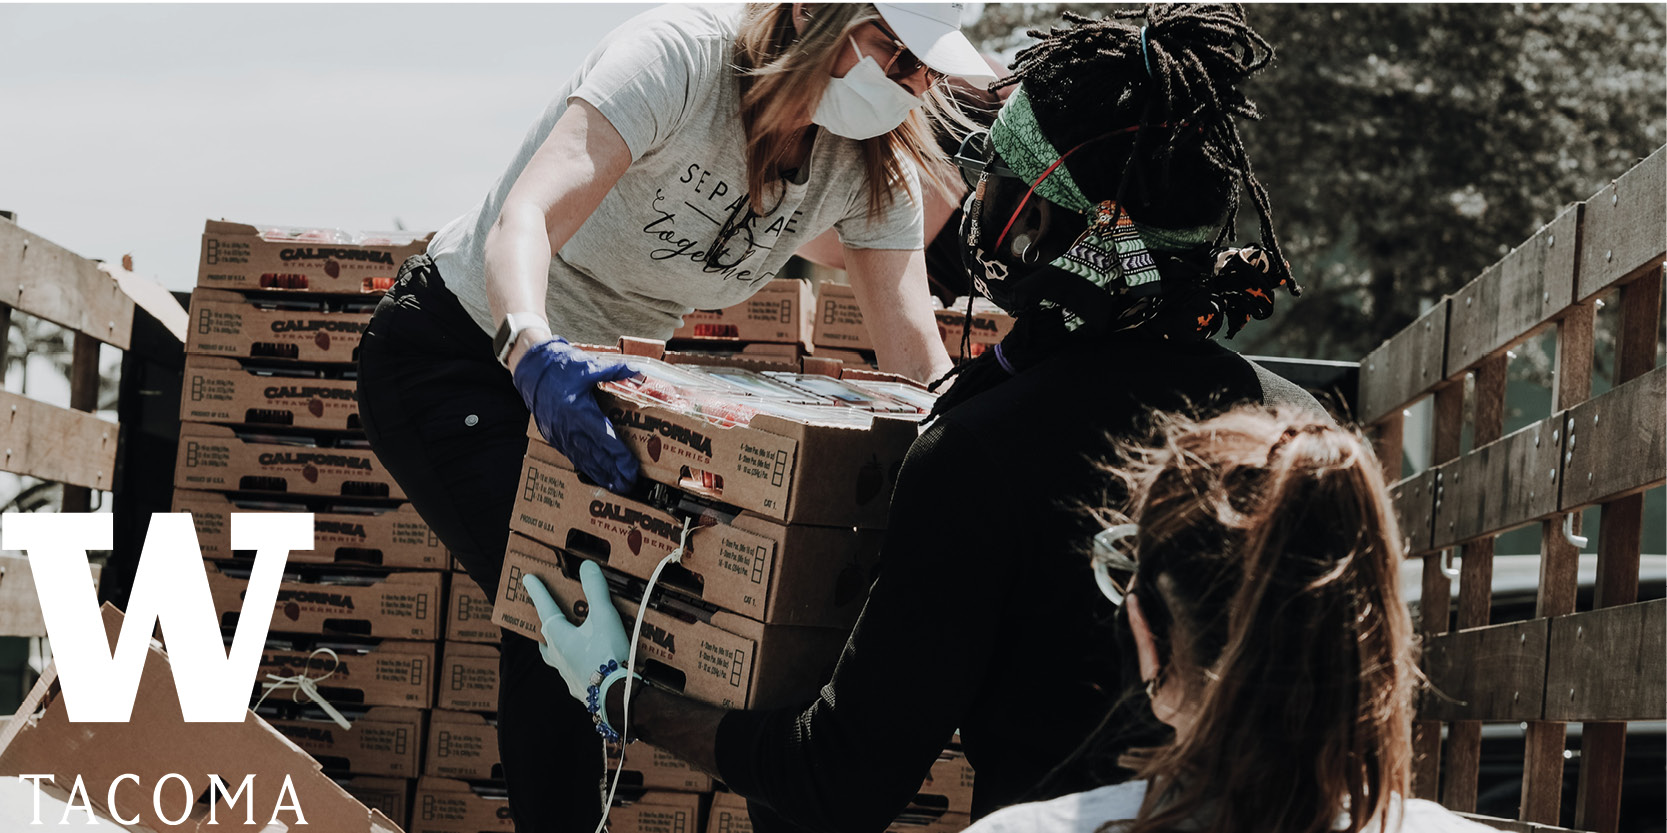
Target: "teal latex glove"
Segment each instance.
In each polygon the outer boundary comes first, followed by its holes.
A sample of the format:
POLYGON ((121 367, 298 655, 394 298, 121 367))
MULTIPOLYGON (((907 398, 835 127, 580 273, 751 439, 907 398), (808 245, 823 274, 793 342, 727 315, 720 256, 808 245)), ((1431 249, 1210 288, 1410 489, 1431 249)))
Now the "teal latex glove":
POLYGON ((585 560, 578 571, 589 613, 582 625, 575 626, 570 623, 541 581, 534 575, 524 575, 522 582, 540 619, 544 641, 540 649, 544 661, 559 672, 566 683, 572 696, 582 703, 586 702, 591 676, 612 659, 624 666, 629 655, 629 639, 618 612, 612 603, 608 585, 599 565, 585 560))

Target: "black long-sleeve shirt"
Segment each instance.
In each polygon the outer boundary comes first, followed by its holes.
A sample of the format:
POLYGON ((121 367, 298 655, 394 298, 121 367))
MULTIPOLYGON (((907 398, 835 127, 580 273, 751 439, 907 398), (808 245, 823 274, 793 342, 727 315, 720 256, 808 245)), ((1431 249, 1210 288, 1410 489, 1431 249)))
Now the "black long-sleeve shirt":
POLYGON ((794 824, 817 833, 882 831, 915 794, 935 758, 957 728, 976 777, 974 817, 1016 802, 1043 799, 1098 785, 1080 764, 1047 777, 1100 724, 1126 686, 1119 669, 1125 658, 1109 625, 1116 612, 1093 582, 1085 552, 1098 526, 1080 505, 1099 506, 1106 480, 1090 461, 1108 450, 1107 435, 1128 437, 1142 430, 1153 410, 1185 411, 1204 417, 1245 401, 1320 410, 1309 394, 1212 342, 1172 345, 1124 341, 1084 347, 1055 356, 943 415, 910 449, 896 483, 880 575, 830 682, 807 708, 730 712, 721 722, 714 751, 727 786, 794 824))

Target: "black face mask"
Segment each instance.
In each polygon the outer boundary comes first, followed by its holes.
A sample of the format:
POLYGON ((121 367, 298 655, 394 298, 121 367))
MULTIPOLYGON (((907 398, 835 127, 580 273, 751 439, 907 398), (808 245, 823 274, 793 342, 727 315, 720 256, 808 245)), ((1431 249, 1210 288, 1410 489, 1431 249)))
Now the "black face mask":
POLYGON ((1060 271, 1048 264, 1068 248, 1082 228, 1080 215, 1057 206, 1033 194, 1014 218, 1014 212, 1029 189, 1028 183, 1013 177, 984 174, 964 203, 960 230, 962 260, 977 291, 1004 310, 1016 315, 1028 305, 1026 285, 1036 275, 1060 271))

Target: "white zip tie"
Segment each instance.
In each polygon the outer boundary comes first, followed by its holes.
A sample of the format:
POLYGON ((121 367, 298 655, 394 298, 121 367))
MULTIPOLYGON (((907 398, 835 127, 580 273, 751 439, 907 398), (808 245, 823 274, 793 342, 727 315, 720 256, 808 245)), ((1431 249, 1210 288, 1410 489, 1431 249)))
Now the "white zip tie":
POLYGON ((292 700, 300 704, 302 693, 313 701, 343 730, 351 730, 352 724, 317 690, 317 684, 332 676, 340 666, 339 656, 331 649, 322 647, 311 652, 302 667, 302 672, 291 676, 265 675, 269 682, 262 684, 265 690, 250 710, 258 709, 268 696, 276 691, 288 689, 292 691, 292 700), (329 671, 317 678, 307 677, 306 670, 318 654, 327 654, 334 663, 329 671))
MULTIPOLYGON (((661 560, 653 571, 642 595, 631 637, 629 655, 626 665, 629 670, 624 679, 624 703, 619 731, 620 743, 620 759, 615 771, 613 782, 603 802, 601 820, 593 833, 603 833, 607 825, 612 802, 616 793, 623 770, 626 755, 632 687, 637 676, 636 662, 641 632, 652 592, 664 568, 672 562, 681 562, 688 539, 694 527, 694 518, 686 515, 678 547, 661 560)), ((605 692, 599 692, 604 701, 601 708, 605 710, 605 692)), ((606 761, 606 740, 603 749, 606 761)))

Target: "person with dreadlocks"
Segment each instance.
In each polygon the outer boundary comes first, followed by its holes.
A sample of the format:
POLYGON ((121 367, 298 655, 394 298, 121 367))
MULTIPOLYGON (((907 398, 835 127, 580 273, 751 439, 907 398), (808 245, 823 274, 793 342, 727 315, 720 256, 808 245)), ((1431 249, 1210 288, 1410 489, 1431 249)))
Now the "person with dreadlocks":
MULTIPOLYGON (((1259 115, 1237 86, 1269 63, 1272 51, 1235 6, 1148 6, 1145 26, 1075 16, 1018 55, 1013 75, 997 85, 1014 87, 989 131, 968 136, 958 160, 972 190, 962 228, 964 258, 978 288, 1017 319, 1001 347, 967 364, 938 403, 935 419, 910 450, 896 482, 879 576, 829 683, 803 709, 722 710, 649 685, 633 685, 628 715, 618 672, 600 680, 597 719, 715 774, 747 799, 759 830, 880 831, 913 799, 937 755, 957 729, 976 778, 973 816, 1130 777, 1079 748, 1105 722, 1132 727, 1114 735, 1121 745, 1156 745, 1164 729, 1136 705, 1112 708, 1134 670, 1132 648, 1114 630, 1116 609, 1095 591, 1080 545, 1098 531, 1076 507, 1102 493, 1093 457, 1109 437, 1137 437, 1156 411, 1209 415, 1245 401, 1321 412, 1312 396, 1210 340, 1271 313, 1276 288, 1297 291, 1273 233, 1266 196, 1253 174, 1234 121, 1259 115), (1261 245, 1228 249, 1241 192, 1249 194, 1261 220, 1261 245)), ((546 634, 545 659, 568 674, 626 662, 630 645, 616 617, 592 615, 578 628, 568 622, 535 578, 525 580, 546 634)), ((598 571, 585 588, 590 610, 607 609, 607 587, 598 571)))

